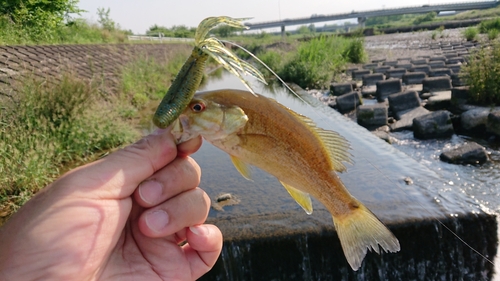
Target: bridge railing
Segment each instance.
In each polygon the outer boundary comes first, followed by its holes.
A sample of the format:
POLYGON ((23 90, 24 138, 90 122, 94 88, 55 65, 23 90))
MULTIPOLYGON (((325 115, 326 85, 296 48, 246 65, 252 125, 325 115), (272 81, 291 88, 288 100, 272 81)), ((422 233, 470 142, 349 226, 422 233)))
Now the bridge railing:
POLYGON ((194 42, 194 38, 181 38, 173 37, 153 36, 133 35, 129 35, 128 38, 129 41, 150 41, 169 42, 194 42))

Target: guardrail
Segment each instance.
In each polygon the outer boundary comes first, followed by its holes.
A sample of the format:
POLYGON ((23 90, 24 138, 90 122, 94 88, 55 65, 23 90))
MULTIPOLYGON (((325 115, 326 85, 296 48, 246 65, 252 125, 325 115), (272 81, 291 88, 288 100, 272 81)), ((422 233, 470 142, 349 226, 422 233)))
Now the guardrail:
POLYGON ((159 36, 161 37, 153 36, 131 35, 129 35, 128 38, 129 41, 151 41, 170 42, 194 42, 194 38, 183 38, 171 37, 167 37, 159 36))

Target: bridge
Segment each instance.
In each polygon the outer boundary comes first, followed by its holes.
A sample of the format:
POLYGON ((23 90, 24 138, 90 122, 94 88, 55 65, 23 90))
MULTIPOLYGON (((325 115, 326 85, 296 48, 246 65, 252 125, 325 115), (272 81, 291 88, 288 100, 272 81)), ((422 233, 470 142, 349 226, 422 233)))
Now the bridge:
POLYGON ((464 11, 478 9, 487 9, 496 7, 499 3, 499 0, 489 1, 467 2, 462 3, 446 4, 424 5, 420 6, 393 8, 376 10, 358 11, 353 10, 352 12, 326 15, 315 15, 308 17, 302 18, 286 19, 282 20, 256 23, 246 23, 244 24, 250 28, 247 30, 253 30, 280 27, 283 35, 285 31, 285 26, 306 25, 314 23, 357 18, 360 25, 363 26, 367 18, 371 17, 395 15, 406 14, 412 14, 433 12, 458 11, 464 11))

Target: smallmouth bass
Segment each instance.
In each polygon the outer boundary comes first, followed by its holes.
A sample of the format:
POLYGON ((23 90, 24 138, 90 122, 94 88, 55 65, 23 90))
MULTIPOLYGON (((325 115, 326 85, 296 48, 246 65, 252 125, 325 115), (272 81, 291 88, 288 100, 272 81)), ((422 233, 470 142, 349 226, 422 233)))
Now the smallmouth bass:
POLYGON ((317 127, 311 119, 300 115, 271 99, 245 91, 235 90, 217 90, 207 92, 197 93, 173 125, 172 133, 179 143, 199 135, 217 147, 228 153, 237 170, 247 179, 251 177, 249 165, 254 165, 275 176, 282 184, 288 192, 307 213, 311 214, 313 210, 310 194, 319 200, 330 212, 346 258, 351 267, 356 270, 360 267, 368 249, 372 249, 379 254, 379 245, 384 251, 395 252, 400 250, 399 241, 364 205, 350 194, 336 173, 346 171, 343 162, 350 162, 349 143, 336 132, 324 130, 317 127))

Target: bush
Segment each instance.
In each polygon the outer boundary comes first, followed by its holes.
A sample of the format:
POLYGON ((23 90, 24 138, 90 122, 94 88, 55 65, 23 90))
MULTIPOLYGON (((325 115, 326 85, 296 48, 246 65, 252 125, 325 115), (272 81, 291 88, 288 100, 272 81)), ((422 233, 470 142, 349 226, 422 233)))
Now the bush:
POLYGON ((479 24, 479 31, 480 33, 485 34, 489 32, 491 29, 500 30, 500 19, 498 18, 495 19, 483 21, 479 24))
POLYGON ((466 28, 463 34, 467 41, 473 41, 477 39, 478 31, 479 30, 475 27, 469 27, 467 28, 466 28))
POLYGON ((489 48, 483 48, 476 52, 472 55, 468 64, 462 69, 462 76, 470 88, 470 102, 489 106, 500 105, 500 46, 498 43, 489 48))
POLYGON ((489 40, 493 40, 497 38, 500 31, 497 29, 492 29, 488 31, 488 38, 489 40))
POLYGON ((345 48, 342 54, 344 58, 346 58, 348 62, 353 63, 363 63, 366 59, 366 55, 364 47, 364 41, 363 37, 359 37, 350 40, 347 45, 347 48, 345 48))

